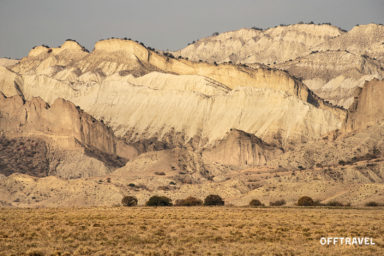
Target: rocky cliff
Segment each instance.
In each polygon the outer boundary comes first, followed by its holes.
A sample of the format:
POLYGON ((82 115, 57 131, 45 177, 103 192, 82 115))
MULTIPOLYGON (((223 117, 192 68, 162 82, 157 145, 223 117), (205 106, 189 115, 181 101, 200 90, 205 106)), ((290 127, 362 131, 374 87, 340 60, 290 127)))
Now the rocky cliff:
POLYGON ((357 25, 347 32, 339 36, 318 44, 312 49, 321 51, 328 50, 346 50, 353 53, 360 55, 367 55, 380 61, 384 61, 384 47, 383 43, 384 35, 384 25, 378 24, 369 24, 365 25, 357 25))
POLYGON ((352 104, 355 91, 362 87, 365 81, 375 78, 382 79, 384 70, 383 62, 384 50, 384 25, 371 24, 356 26, 347 32, 330 25, 300 24, 286 26, 280 26, 264 30, 244 29, 228 32, 202 39, 174 53, 176 56, 180 56, 197 61, 204 61, 221 63, 231 61, 232 63, 245 64, 256 67, 260 66, 258 63, 284 70, 297 77, 302 78, 304 83, 318 95, 334 104, 348 108, 352 104))
POLYGON ((281 154, 283 150, 275 146, 266 143, 252 134, 246 133, 240 130, 233 129, 232 128, 224 138, 211 148, 203 152, 203 158, 206 163, 213 163, 225 165, 235 168, 246 168, 265 165, 272 159, 281 154))
POLYGON ((351 106, 356 95, 365 82, 375 78, 380 79, 384 78, 384 65, 379 61, 366 55, 355 54, 346 50, 328 50, 326 51, 314 51, 310 54, 290 61, 274 65, 277 68, 286 70, 291 74, 302 79, 303 83, 305 84, 319 96, 331 102, 332 104, 341 106, 347 109, 351 106))
POLYGON ((223 137, 229 129, 234 128, 253 134, 269 142, 287 143, 287 141, 299 141, 322 135, 341 127, 346 112, 326 104, 299 81, 292 78, 285 72, 263 68, 256 69, 226 64, 216 65, 179 60, 158 54, 133 41, 116 39, 110 39, 96 43, 94 52, 88 53, 74 42, 65 43, 62 47, 53 49, 42 47, 33 48, 29 55, 13 66, 4 69, 6 79, 1 85, 9 96, 18 92, 23 94, 25 98, 40 97, 51 105, 59 97, 65 98, 79 106, 98 119, 106 122, 118 136, 124 137, 130 142, 156 137, 160 140, 168 133, 181 133, 187 142, 194 137, 199 137, 203 146, 223 137))
MULTIPOLYGON (((31 154, 38 154, 43 152, 42 161, 48 164, 47 168, 44 172, 45 176, 49 174, 71 177, 74 172, 81 176, 96 175, 103 175, 109 172, 110 167, 118 167, 123 165, 128 159, 136 155, 134 148, 125 145, 115 137, 112 131, 101 122, 95 119, 70 102, 59 98, 50 106, 40 98, 24 101, 21 96, 6 97, 4 94, 0 94, 0 130, 3 135, 14 140, 20 140, 17 138, 32 138, 38 142, 32 144, 41 144, 40 150, 35 148, 36 145, 30 148, 31 154), (70 171, 69 165, 75 165, 77 170, 70 171), (91 169, 96 167, 96 171, 91 169), (69 170, 71 174, 67 173, 69 170)), ((28 156, 26 149, 29 146, 24 142, 20 147, 18 152, 28 156)), ((8 162, 13 157, 10 153, 3 156, 3 160, 8 162)), ((27 173, 34 173, 33 169, 22 168, 27 173)), ((12 142, 4 138, 4 144, 8 145, 12 142)), ((17 167, 13 171, 18 171, 17 167)), ((39 176, 44 175, 40 172, 39 176)), ((1 155, 7 152, 3 151, 1 155)), ((3 171, 10 168, 4 168, 3 171)))
POLYGON ((244 63, 261 63, 270 64, 282 62, 309 54, 313 46, 329 40, 334 37, 341 36, 344 32, 338 28, 330 25, 300 24, 285 26, 279 26, 265 30, 257 29, 242 29, 235 31, 228 32, 201 39, 181 50, 174 52, 175 56, 183 56, 195 61, 203 60, 204 61, 221 63, 230 61, 237 64, 244 63))
POLYGON ((380 123, 384 122, 384 111, 383 113, 384 105, 383 99, 384 95, 384 80, 379 80, 375 79, 368 82, 366 82, 359 95, 356 99, 349 112, 346 124, 346 130, 354 130, 363 129, 370 126, 380 123))
POLYGON ((376 25, 359 26, 347 32, 329 25, 299 24, 277 27, 263 31, 255 29, 228 32, 202 40, 174 54, 190 54, 189 59, 174 57, 169 53, 160 53, 132 40, 110 39, 97 42, 93 51, 89 52, 72 39, 57 48, 39 46, 32 49, 28 55, 20 60, 0 60, 0 204, 19 206, 56 206, 113 205, 119 203, 123 195, 136 195, 142 205, 151 195, 162 194, 177 200, 191 195, 202 198, 209 194, 220 194, 229 204, 244 205, 254 198, 269 201, 285 198, 290 205, 304 194, 325 202, 334 199, 359 205, 371 200, 384 200, 383 187, 384 118, 382 114, 383 70, 381 55, 382 26, 376 25), (204 61, 196 62, 205 55, 204 61))

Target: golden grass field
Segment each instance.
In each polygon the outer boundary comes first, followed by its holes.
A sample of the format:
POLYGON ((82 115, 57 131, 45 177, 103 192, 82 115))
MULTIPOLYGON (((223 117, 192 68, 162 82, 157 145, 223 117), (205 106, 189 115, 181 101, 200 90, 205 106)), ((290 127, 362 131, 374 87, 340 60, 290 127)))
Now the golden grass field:
POLYGON ((225 207, 135 207, 131 208, 113 207, 113 208, 47 209, 14 209, 8 208, 0 209, 0 255, 384 255, 384 208, 361 209, 295 208, 247 208, 225 207), (377 245, 365 246, 321 246, 319 240, 323 236, 361 236, 372 237, 377 245))

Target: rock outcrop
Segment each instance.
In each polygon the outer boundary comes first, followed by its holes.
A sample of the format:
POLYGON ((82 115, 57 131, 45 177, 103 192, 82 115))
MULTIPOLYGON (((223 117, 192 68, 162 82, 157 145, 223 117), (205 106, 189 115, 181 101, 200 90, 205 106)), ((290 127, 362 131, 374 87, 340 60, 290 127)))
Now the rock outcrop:
MULTIPOLYGON (((42 153, 41 161, 47 163, 47 169, 39 171, 38 176, 51 174, 63 177, 82 177, 90 175, 104 175, 110 171, 110 167, 119 167, 125 164, 128 158, 132 158, 137 154, 135 149, 126 145, 115 137, 111 129, 95 119, 70 102, 59 98, 50 106, 40 98, 34 98, 30 101, 26 101, 20 96, 7 97, 3 94, 0 94, 0 131, 7 137, 12 139, 25 138, 35 138, 38 142, 32 144, 42 144, 43 151, 31 146, 29 154, 26 150, 29 146, 24 142, 25 146, 20 146, 20 153, 25 155, 42 153), (95 168, 95 170, 84 170, 95 168), (73 165, 71 169, 68 165, 73 165), (81 171, 83 168, 83 175, 81 171)), ((24 165, 25 168, 14 166, 13 171, 32 174, 37 170, 30 170, 24 165)), ((19 161, 28 162, 26 158, 19 161)), ((7 155, 4 156, 5 161, 9 161, 7 160, 7 155)), ((13 143, 7 141, 8 145, 13 143)), ((8 170, 5 174, 10 174, 8 170)))
POLYGON ((282 153, 282 150, 275 146, 269 145, 264 142, 252 134, 249 134, 239 130, 231 129, 227 136, 211 148, 203 152, 203 158, 205 163, 215 163, 232 167, 234 169, 240 169, 265 165, 272 159, 282 153))
POLYGON ((0 58, 0 66, 4 67, 8 67, 18 63, 19 61, 19 60, 7 58, 0 58))
POLYGON ((237 31, 228 32, 201 39, 181 50, 174 52, 175 56, 182 56, 195 61, 203 60, 211 63, 215 62, 219 63, 232 61, 231 62, 236 64, 245 63, 259 63, 270 64, 282 62, 309 54, 314 45, 327 41, 334 37, 341 36, 344 32, 338 28, 330 25, 300 24, 285 26, 279 26, 265 30, 251 29, 241 29, 237 31))
POLYGON ((384 67, 382 63, 366 55, 355 54, 345 50, 329 50, 325 51, 314 51, 307 56, 299 57, 295 60, 273 65, 278 68, 286 70, 291 74, 302 79, 305 84, 320 97, 329 101, 333 104, 341 106, 348 109, 354 101, 354 98, 366 81, 374 79, 384 79, 384 67))
POLYGON ((30 101, 24 102, 21 96, 13 96, 8 98, 0 94, 1 117, 0 122, 0 129, 10 135, 16 135, 41 134, 49 137, 51 134, 53 139, 61 140, 61 138, 69 138, 67 143, 63 141, 63 146, 72 147, 77 141, 83 144, 92 146, 105 153, 116 154, 116 143, 114 140, 113 133, 105 126, 100 122, 78 109, 73 103, 59 98, 50 106, 40 98, 34 98, 30 101), (70 139, 74 143, 72 146, 70 139))
POLYGON ((333 104, 349 108, 353 101, 356 91, 363 86, 364 82, 373 78, 382 79, 384 72, 384 25, 371 24, 356 26, 347 32, 330 25, 298 24, 287 26, 280 26, 264 30, 244 29, 228 32, 202 39, 173 54, 197 61, 201 60, 213 63, 229 62, 257 67, 265 65, 271 67, 286 70, 292 75, 303 79, 304 83, 319 96, 333 104))
MULTIPOLYGON (((179 60, 158 54, 131 40, 110 39, 96 43, 94 52, 88 53, 71 41, 69 47, 64 45, 58 49, 38 48, 33 49, 30 54, 11 69, 19 75, 14 80, 26 99, 40 97, 51 105, 59 96, 73 102, 98 119, 103 120, 112 128, 116 135, 124 137, 130 142, 157 137, 160 141, 167 133, 183 133, 187 143, 191 138, 200 137, 203 146, 221 138, 232 128, 251 133, 270 143, 276 141, 275 136, 283 145, 288 141, 299 141, 322 135, 341 127, 345 115, 344 111, 326 104, 299 81, 292 78, 285 72, 263 68, 256 69, 226 64, 216 65, 179 60), (300 109, 298 115, 295 109, 300 109)), ((0 86, 9 90, 9 82, 0 86)))
POLYGON ((379 80, 375 79, 368 82, 366 82, 359 95, 355 100, 348 114, 346 125, 347 130, 360 130, 384 121, 384 103, 383 99, 384 95, 384 80, 379 80))
POLYGON ((383 43, 384 35, 384 25, 374 24, 369 24, 365 25, 357 25, 347 32, 337 37, 332 38, 324 42, 319 43, 317 46, 313 47, 313 50, 317 50, 321 51, 328 50, 346 50, 355 54, 360 55, 367 55, 373 58, 377 59, 382 62, 384 61, 384 47, 383 43))

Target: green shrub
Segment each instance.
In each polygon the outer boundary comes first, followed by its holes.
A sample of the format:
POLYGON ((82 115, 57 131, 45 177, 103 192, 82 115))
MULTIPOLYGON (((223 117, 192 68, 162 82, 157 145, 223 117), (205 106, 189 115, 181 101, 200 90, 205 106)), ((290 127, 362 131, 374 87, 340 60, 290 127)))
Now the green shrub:
POLYGON ((185 199, 182 199, 176 200, 176 205, 179 206, 199 206, 203 204, 202 200, 198 199, 194 197, 189 197, 185 199))
POLYGON ((372 201, 368 202, 365 204, 365 206, 370 207, 377 207, 380 205, 376 202, 372 201))
POLYGON ((125 206, 129 207, 134 206, 136 206, 138 202, 137 198, 133 196, 124 196, 122 200, 122 205, 125 206))
POLYGON ((256 207, 260 206, 264 206, 264 204, 262 204, 258 199, 254 199, 250 201, 249 206, 256 207))
POLYGON ((270 206, 282 206, 286 204, 286 201, 283 199, 279 200, 277 200, 273 202, 270 202, 270 206))
POLYGON ((314 203, 313 199, 307 196, 302 196, 304 197, 301 197, 298 201, 297 205, 300 206, 313 206, 314 204, 314 203))
POLYGON ((146 203, 147 206, 172 206, 172 200, 170 198, 163 196, 152 196, 146 203))
POLYGON ((221 206, 225 204, 222 198, 218 195, 209 195, 205 198, 204 202, 204 205, 209 206, 221 206))

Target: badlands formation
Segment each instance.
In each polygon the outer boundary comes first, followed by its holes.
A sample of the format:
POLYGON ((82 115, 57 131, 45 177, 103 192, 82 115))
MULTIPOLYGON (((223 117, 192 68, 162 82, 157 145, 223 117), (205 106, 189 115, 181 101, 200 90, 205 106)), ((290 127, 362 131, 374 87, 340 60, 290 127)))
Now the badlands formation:
POLYGON ((352 104, 357 89, 362 87, 366 80, 383 79, 384 73, 383 65, 384 57, 384 25, 371 24, 356 26, 347 32, 327 24, 320 25, 310 24, 297 24, 286 26, 280 26, 266 30, 244 29, 224 33, 199 40, 183 49, 174 52, 175 56, 182 56, 194 61, 202 60, 211 63, 220 63, 231 62, 235 64, 260 65, 289 71, 290 74, 299 78, 313 91, 319 96, 335 105, 339 105, 347 108, 352 104))
POLYGON ((384 202, 384 116, 383 112, 384 80, 384 26, 373 24, 357 26, 347 32, 330 25, 297 24, 288 26, 280 26, 266 30, 250 29, 228 32, 206 38, 173 53, 161 53, 132 40, 110 39, 98 41, 91 53, 72 39, 57 48, 36 46, 21 60, 0 59, 0 205, 20 207, 118 205, 124 195, 135 195, 141 205, 153 194, 166 195, 174 200, 192 196, 201 198, 213 193, 221 195, 228 204, 245 205, 254 197, 266 202, 284 199, 292 206, 299 196, 307 195, 324 202, 335 200, 360 206, 369 201, 384 202))

